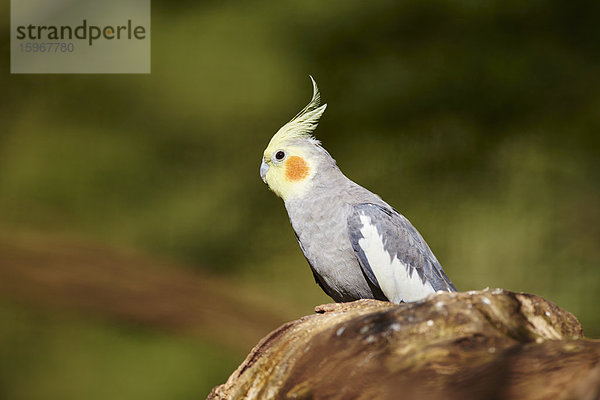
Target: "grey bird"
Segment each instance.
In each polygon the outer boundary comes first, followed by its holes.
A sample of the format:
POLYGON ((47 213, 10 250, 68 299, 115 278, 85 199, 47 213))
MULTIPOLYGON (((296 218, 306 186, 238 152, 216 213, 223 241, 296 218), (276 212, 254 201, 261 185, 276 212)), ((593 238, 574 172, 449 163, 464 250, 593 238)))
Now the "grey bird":
POLYGON ((283 200, 299 244, 320 287, 336 302, 344 302, 362 299, 377 299, 396 303, 417 301, 437 291, 453 292, 457 290, 443 271, 442 267, 423 238, 408 220, 379 197, 346 177, 340 170, 331 156, 312 135, 327 105, 320 105, 320 93, 312 76, 313 94, 310 103, 274 135, 264 152, 260 170, 261 177, 271 190, 283 200))

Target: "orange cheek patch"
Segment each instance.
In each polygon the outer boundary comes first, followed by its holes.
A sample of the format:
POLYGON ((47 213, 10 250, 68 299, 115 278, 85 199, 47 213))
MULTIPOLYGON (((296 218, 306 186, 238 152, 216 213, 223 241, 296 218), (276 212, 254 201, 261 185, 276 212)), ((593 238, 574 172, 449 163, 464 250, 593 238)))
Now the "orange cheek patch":
POLYGON ((309 172, 309 168, 307 164, 304 159, 298 156, 291 156, 286 162, 286 175, 287 179, 292 181, 296 181, 304 179, 308 176, 309 172))

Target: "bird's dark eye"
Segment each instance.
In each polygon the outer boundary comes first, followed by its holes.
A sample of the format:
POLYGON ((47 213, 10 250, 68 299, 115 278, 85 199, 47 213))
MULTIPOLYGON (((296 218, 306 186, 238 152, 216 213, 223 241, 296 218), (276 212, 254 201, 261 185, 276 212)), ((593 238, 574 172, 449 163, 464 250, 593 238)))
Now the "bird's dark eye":
POLYGON ((285 156, 285 152, 283 151, 278 151, 275 155, 275 159, 279 161, 283 160, 283 159, 285 156))

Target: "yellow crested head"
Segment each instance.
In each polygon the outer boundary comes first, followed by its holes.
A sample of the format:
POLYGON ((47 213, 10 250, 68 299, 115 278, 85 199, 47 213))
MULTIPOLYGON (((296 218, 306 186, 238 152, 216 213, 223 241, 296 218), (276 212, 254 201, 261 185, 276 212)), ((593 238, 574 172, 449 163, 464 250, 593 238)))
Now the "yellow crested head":
POLYGON ((315 80, 310 76, 313 86, 313 95, 310 103, 290 121, 278 130, 271 140, 264 152, 260 170, 262 179, 269 187, 274 192, 285 201, 291 198, 302 196, 308 189, 316 171, 317 161, 314 156, 314 148, 319 146, 319 141, 314 138, 312 134, 317 127, 319 119, 325 110, 327 105, 320 105, 320 94, 315 80))

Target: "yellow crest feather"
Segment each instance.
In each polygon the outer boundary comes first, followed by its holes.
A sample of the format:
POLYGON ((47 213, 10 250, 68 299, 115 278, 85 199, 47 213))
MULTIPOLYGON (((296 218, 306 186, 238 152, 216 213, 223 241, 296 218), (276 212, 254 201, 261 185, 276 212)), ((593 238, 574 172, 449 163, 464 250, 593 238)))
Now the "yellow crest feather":
POLYGON ((279 129, 277 133, 272 137, 272 142, 283 142, 294 139, 307 139, 319 143, 312 135, 318 124, 320 118, 324 112, 328 104, 319 105, 321 104, 320 93, 316 83, 312 76, 310 76, 313 86, 313 95, 310 102, 291 120, 279 129))
POLYGON ((291 120, 279 129, 271 139, 263 155, 263 161, 268 167, 263 178, 271 190, 284 200, 303 195, 309 189, 311 180, 315 173, 315 169, 310 160, 305 144, 309 143, 320 147, 320 142, 311 135, 316 128, 321 117, 327 106, 320 104, 320 94, 315 80, 310 76, 313 86, 313 94, 309 103, 291 120), (288 156, 280 163, 273 161, 272 156, 279 150, 284 150, 288 156))

